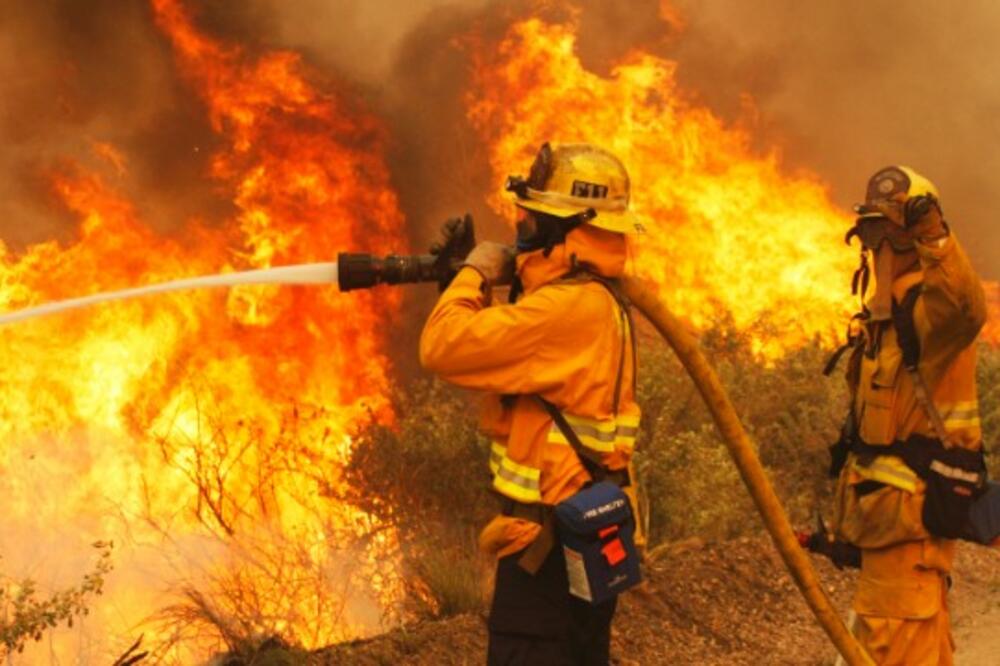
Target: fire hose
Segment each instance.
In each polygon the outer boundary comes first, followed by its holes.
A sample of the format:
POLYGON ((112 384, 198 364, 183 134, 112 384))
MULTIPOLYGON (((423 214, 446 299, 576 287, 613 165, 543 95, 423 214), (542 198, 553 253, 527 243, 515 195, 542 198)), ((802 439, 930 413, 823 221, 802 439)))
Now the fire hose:
POLYGON ((852 666, 874 664, 872 659, 848 630, 823 589, 808 557, 802 547, 756 453, 755 448, 716 373, 701 351, 696 340, 676 317, 656 295, 655 291, 637 278, 627 277, 622 280, 623 290, 631 302, 652 324, 673 349, 688 372, 712 415, 730 454, 780 555, 817 620, 848 664, 852 666))
MULTIPOLYGON (((652 324, 673 349, 691 377, 707 406, 730 454, 780 555, 817 620, 848 664, 852 666, 867 666, 875 663, 848 630, 823 589, 808 557, 802 547, 756 453, 755 448, 717 375, 702 353, 696 340, 679 320, 657 296, 655 290, 638 278, 626 277, 620 281, 625 295, 652 324)), ((255 284, 328 284, 336 282, 341 291, 369 288, 381 284, 393 285, 406 283, 441 282, 445 272, 456 269, 435 255, 391 255, 381 258, 369 254, 341 253, 336 263, 307 264, 191 278, 61 301, 0 315, 0 325, 100 303, 188 289, 255 284)))

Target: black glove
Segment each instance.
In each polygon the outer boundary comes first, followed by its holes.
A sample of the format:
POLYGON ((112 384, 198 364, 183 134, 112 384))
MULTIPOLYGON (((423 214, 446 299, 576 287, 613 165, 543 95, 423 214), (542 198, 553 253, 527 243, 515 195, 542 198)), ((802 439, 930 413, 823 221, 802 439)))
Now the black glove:
POLYGON ((471 215, 467 213, 462 217, 450 218, 441 227, 441 240, 433 244, 430 249, 430 253, 436 257, 434 267, 438 278, 439 288, 442 292, 454 278, 465 259, 476 245, 473 219, 471 215))
POLYGON ((904 223, 906 228, 911 228, 921 221, 933 208, 937 208, 938 214, 940 214, 940 207, 937 199, 933 194, 929 194, 920 195, 909 198, 904 205, 904 223))
POLYGON ((825 556, 839 569, 850 568, 861 568, 861 550, 852 544, 838 540, 830 533, 818 511, 816 517, 817 526, 815 532, 798 532, 797 537, 800 545, 810 552, 825 556))
POLYGON ((942 217, 942 211, 938 199, 931 193, 923 195, 918 195, 907 200, 904 206, 904 225, 913 237, 919 240, 936 239, 948 235, 947 226, 942 217))

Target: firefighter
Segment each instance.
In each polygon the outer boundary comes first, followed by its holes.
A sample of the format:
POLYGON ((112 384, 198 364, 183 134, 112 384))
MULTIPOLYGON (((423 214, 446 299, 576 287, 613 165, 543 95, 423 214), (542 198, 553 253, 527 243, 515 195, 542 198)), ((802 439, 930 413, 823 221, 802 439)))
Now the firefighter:
POLYGON ((596 605, 571 596, 563 552, 554 542, 551 507, 580 491, 598 473, 631 491, 629 464, 640 417, 635 400, 636 343, 628 309, 612 281, 626 270, 627 235, 639 227, 629 208, 629 178, 620 160, 603 149, 583 144, 553 146, 542 146, 526 179, 511 177, 506 187, 517 212, 516 248, 486 242, 476 246, 431 313, 420 338, 421 364, 448 382, 486 393, 480 428, 491 439, 490 477, 502 509, 480 534, 480 548, 497 557, 496 582, 489 617, 488 664, 607 664, 615 599, 596 605), (578 454, 545 404, 560 412, 586 450, 578 454), (510 303, 495 304, 492 286, 513 280, 510 303))
POLYGON ((929 181, 908 167, 894 166, 879 170, 869 181, 864 204, 855 207, 859 216, 847 239, 857 236, 862 243, 862 265, 854 279, 863 301, 862 312, 852 320, 847 378, 852 401, 841 441, 834 447, 834 473, 839 472, 834 520, 836 537, 860 549, 860 573, 852 604, 856 615, 854 633, 879 665, 953 664, 953 648, 946 597, 957 537, 962 537, 969 505, 985 481, 976 386, 976 338, 986 319, 984 290, 956 236, 943 218, 936 188, 929 181), (866 298, 870 273, 874 272, 874 291, 866 298))

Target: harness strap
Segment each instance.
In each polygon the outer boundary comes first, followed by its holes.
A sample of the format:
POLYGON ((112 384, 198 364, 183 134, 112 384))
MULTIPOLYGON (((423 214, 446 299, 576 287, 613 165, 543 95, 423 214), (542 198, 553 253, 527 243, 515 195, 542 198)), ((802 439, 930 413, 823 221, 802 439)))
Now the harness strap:
MULTIPOLYGON (((505 503, 505 508, 509 506, 510 515, 532 521, 542 525, 536 538, 522 554, 518 561, 519 566, 527 572, 533 575, 538 572, 556 542, 553 507, 546 505, 527 505, 508 499, 505 503)), ((535 394, 535 399, 543 406, 574 450, 582 464, 595 482, 607 480, 626 486, 630 481, 627 470, 613 472, 608 470, 593 457, 580 440, 578 436, 557 407, 540 396, 535 394)))
POLYGON ((928 385, 919 370, 920 342, 914 319, 915 304, 921 290, 921 285, 917 284, 910 288, 899 306, 893 301, 892 310, 892 320, 897 333, 897 339, 903 354, 903 364, 913 383, 915 397, 927 414, 936 435, 945 449, 953 448, 943 419, 932 398, 928 385))
POLYGON ((534 503, 526 503, 515 500, 506 496, 500 495, 501 499, 501 506, 500 513, 505 516, 527 521, 543 526, 548 515, 554 509, 549 505, 534 503))
POLYGON ((555 544, 556 537, 555 532, 554 506, 536 503, 530 504, 517 501, 502 495, 501 515, 532 522, 539 525, 541 529, 534 540, 522 553, 518 560, 518 565, 529 574, 535 575, 544 563, 555 544))
POLYGON ((852 325, 857 321, 866 321, 870 315, 866 308, 860 312, 853 315, 847 328, 846 342, 832 353, 824 367, 823 372, 823 376, 830 376, 836 368, 844 354, 849 350, 857 348, 864 337, 859 334, 852 334, 852 325))
POLYGON ((637 389, 637 379, 638 345, 630 303, 622 291, 618 279, 605 277, 593 271, 586 265, 578 262, 575 255, 571 257, 572 269, 560 279, 566 281, 571 281, 582 275, 585 280, 596 282, 606 289, 619 308, 623 321, 623 325, 627 323, 627 332, 623 332, 623 349, 619 364, 614 393, 613 413, 617 416, 620 404, 622 381, 624 372, 626 347, 630 345, 633 374, 632 380, 633 395, 637 389), (629 336, 629 344, 624 341, 625 335, 629 336))
POLYGON ((847 351, 853 348, 856 344, 854 340, 850 340, 838 348, 837 348, 830 357, 824 367, 822 374, 828 377, 833 373, 842 357, 847 351))
MULTIPOLYGON (((922 284, 916 284, 907 291, 901 303, 892 302, 892 323, 897 335, 897 341, 903 354, 903 364, 913 384, 915 398, 924 410, 936 435, 946 450, 953 446, 943 418, 933 401, 930 389, 919 368, 921 349, 919 335, 916 329, 914 314, 916 302, 921 292, 922 284)), ((858 339, 849 337, 848 341, 832 353, 823 370, 823 375, 830 376, 845 353, 857 345, 858 339)), ((853 319, 865 319, 865 313, 859 313, 853 319)), ((880 339, 882 331, 877 332, 880 339)))
POLYGON ((555 511, 549 506, 542 523, 540 531, 533 542, 523 551, 518 561, 518 565, 529 574, 535 575, 541 567, 556 544, 555 523, 555 511))
MULTIPOLYGON (((541 528, 535 540, 527 547, 518 560, 518 565, 533 576, 539 570, 556 543, 554 507, 542 504, 526 504, 504 496, 501 514, 540 524, 541 528)), ((631 480, 627 469, 611 471, 604 466, 596 453, 592 453, 582 442, 563 414, 555 405, 536 394, 534 398, 544 408, 574 451, 583 466, 595 482, 610 481, 622 487, 630 486, 631 480)), ((608 280, 576 264, 574 259, 574 269, 564 279, 583 273, 587 278, 597 282, 607 289, 620 310, 631 341, 631 351, 633 374, 633 391, 635 391, 637 354, 637 343, 633 321, 627 302, 614 281, 608 280)), ((617 417, 619 408, 627 347, 623 347, 616 379, 613 411, 617 417)))
POLYGON ((571 446, 582 464, 595 482, 603 481, 609 472, 595 456, 598 455, 588 450, 560 410, 556 406, 539 395, 533 395, 537 402, 546 410, 550 417, 571 446))
POLYGON ((913 382, 915 396, 927 413, 936 435, 945 449, 950 449, 954 446, 949 439, 949 435, 944 422, 930 395, 929 390, 923 377, 916 367, 906 367, 907 371, 910 375, 913 382))
MULTIPOLYGON (((623 324, 627 327, 627 331, 623 335, 628 335, 631 351, 633 396, 637 389, 637 359, 638 355, 634 321, 629 302, 623 293, 617 280, 607 279, 602 276, 591 273, 592 279, 602 285, 610 294, 618 306, 623 317, 623 324)), ((616 380, 615 394, 613 412, 617 416, 620 407, 621 391, 621 384, 624 372, 625 352, 623 348, 616 380)))
POLYGON ((913 433, 906 441, 897 441, 889 445, 870 445, 856 438, 851 444, 851 451, 863 459, 872 459, 878 456, 897 456, 922 479, 927 480, 933 472, 979 485, 985 478, 985 459, 982 451, 974 451, 960 447, 947 447, 937 439, 913 433), (972 479, 975 475, 979 480, 972 479))

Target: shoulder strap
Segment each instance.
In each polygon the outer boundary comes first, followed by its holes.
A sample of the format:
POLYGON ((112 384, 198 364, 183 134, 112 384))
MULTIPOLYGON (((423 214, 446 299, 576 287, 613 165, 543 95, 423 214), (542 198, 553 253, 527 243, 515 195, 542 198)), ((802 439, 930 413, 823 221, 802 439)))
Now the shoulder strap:
POLYGON ((914 312, 917 300, 920 294, 921 285, 918 284, 910 288, 906 293, 901 303, 897 303, 894 298, 892 305, 892 321, 897 334, 897 340, 903 354, 903 363, 908 368, 918 366, 921 352, 920 343, 914 320, 914 312))
POLYGON ((561 412, 555 405, 537 394, 533 396, 548 413, 560 431, 569 443, 587 471, 596 482, 602 481, 608 474, 604 467, 583 444, 577 434, 561 412))
POLYGON ((947 430, 940 413, 933 402, 929 388, 919 369, 920 343, 914 320, 914 312, 917 299, 921 292, 922 285, 918 284, 908 289, 900 305, 893 301, 892 310, 892 320, 903 356, 903 364, 911 378, 916 398, 927 414, 936 435, 946 449, 951 447, 947 430))
MULTIPOLYGON (((590 269, 586 264, 579 263, 574 255, 572 259, 572 269, 559 280, 563 282, 596 282, 606 289, 622 313, 623 323, 627 325, 628 342, 622 341, 626 348, 630 347, 633 372, 632 379, 633 396, 637 392, 638 362, 638 346, 631 309, 631 305, 621 288, 620 282, 616 279, 603 276, 590 269)), ((621 394, 626 352, 624 348, 618 370, 614 392, 613 412, 617 416, 620 406, 621 394)))
MULTIPOLYGON (((629 338, 628 346, 631 350, 633 396, 637 389, 637 378, 638 374, 637 363, 637 342, 634 321, 632 316, 630 304, 621 289, 618 280, 604 277, 593 272, 587 271, 593 281, 595 281, 604 287, 612 297, 622 313, 629 338)), ((617 416, 620 407, 621 391, 621 384, 624 372, 624 362, 625 354, 624 349, 616 380, 613 412, 617 416)))
MULTIPOLYGON (((564 276, 562 280, 572 280, 582 278, 587 281, 594 281, 604 287, 612 297, 624 317, 630 342, 633 373, 633 395, 636 389, 637 367, 637 343, 634 324, 628 302, 616 281, 600 275, 577 263, 574 257, 572 270, 564 276)), ((535 393, 534 398, 544 408, 572 448, 587 471, 595 482, 604 480, 610 476, 598 457, 583 445, 581 440, 560 410, 556 406, 535 393)), ((625 349, 621 358, 616 379, 613 411, 617 417, 621 396, 621 387, 624 371, 625 349)))

